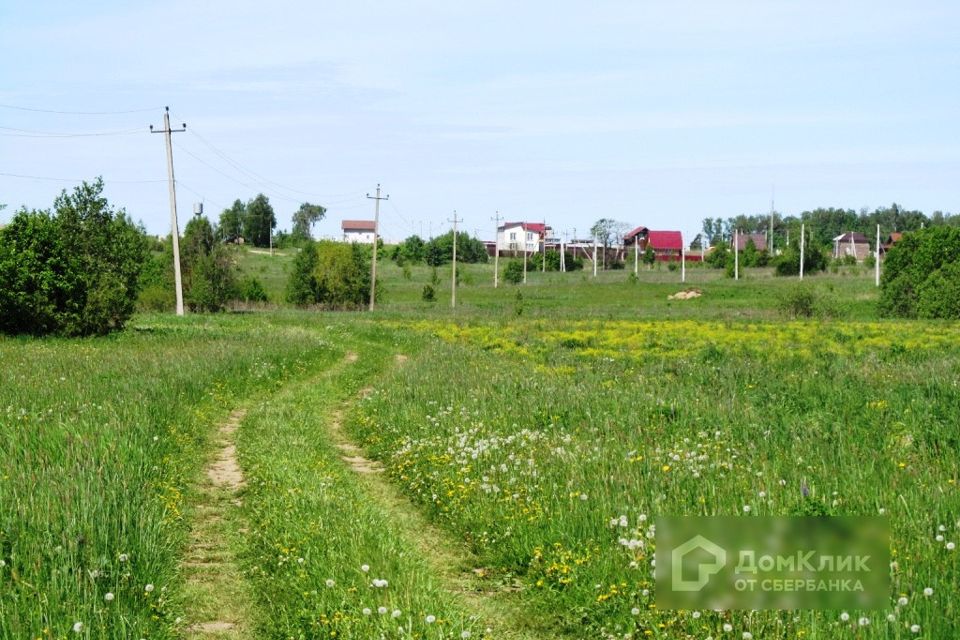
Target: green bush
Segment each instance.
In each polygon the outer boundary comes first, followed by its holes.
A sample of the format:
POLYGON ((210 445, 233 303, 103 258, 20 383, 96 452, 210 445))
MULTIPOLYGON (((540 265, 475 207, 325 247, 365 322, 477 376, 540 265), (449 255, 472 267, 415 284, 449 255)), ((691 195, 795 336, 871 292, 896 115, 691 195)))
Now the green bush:
POLYGON ((430 284, 426 284, 423 288, 421 296, 423 301, 427 302, 431 302, 435 301, 436 295, 434 287, 430 284))
POLYGON ((114 210, 102 196, 103 182, 98 178, 93 184, 83 183, 70 194, 64 191, 55 199, 53 212, 20 210, 0 233, 0 331, 12 334, 55 334, 67 336, 102 335, 121 328, 134 312, 139 290, 139 278, 146 256, 147 241, 142 230, 134 225, 122 210, 114 210))
MULTIPOLYGON (((792 242, 774 262, 775 274, 779 276, 794 276, 799 275, 800 259, 800 249, 798 243, 792 242)), ((828 260, 824 251, 816 246, 807 246, 804 250, 804 275, 812 275, 827 270, 828 260)))
POLYGON ((238 298, 244 302, 253 303, 263 303, 268 302, 268 296, 261 282, 256 278, 252 276, 248 276, 241 281, 238 290, 238 298))
POLYGON ((802 285, 793 287, 782 296, 778 302, 778 308, 783 315, 792 318, 810 318, 814 316, 817 310, 818 298, 811 287, 802 285))
POLYGON ((513 284, 520 284, 524 278, 524 266, 522 260, 510 260, 507 264, 504 270, 504 280, 513 284))
POLYGON ((956 291, 956 265, 960 257, 960 228, 939 226, 904 234, 900 241, 885 256, 881 278, 880 313, 887 316, 916 317, 943 318, 960 318, 954 302, 949 300, 937 300, 938 296, 948 297, 950 291, 956 291))
MULTIPOLYGON (((287 300, 294 304, 301 305, 318 304, 333 308, 359 308, 369 303, 370 285, 369 251, 356 244, 325 241, 307 243, 295 259, 287 289, 287 300)), ((383 288, 377 287, 378 297, 383 288)))

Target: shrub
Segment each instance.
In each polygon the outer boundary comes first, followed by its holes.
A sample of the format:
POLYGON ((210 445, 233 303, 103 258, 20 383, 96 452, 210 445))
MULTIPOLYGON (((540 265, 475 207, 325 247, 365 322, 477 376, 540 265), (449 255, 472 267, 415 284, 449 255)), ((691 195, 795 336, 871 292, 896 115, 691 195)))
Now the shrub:
POLYGON ((524 272, 523 262, 520 260, 510 260, 507 264, 503 274, 504 280, 513 284, 519 284, 523 282, 524 272))
POLYGON ((287 283, 286 292, 286 298, 289 303, 300 306, 315 304, 317 299, 317 284, 315 274, 317 260, 316 243, 308 240, 302 247, 294 259, 290 276, 287 283))
POLYGON ((881 282, 880 313, 889 316, 918 317, 922 309, 923 317, 956 318, 960 316, 950 300, 936 300, 938 295, 947 296, 957 286, 949 279, 957 274, 956 264, 960 258, 960 228, 939 226, 905 234, 901 239, 887 254, 884 260, 881 282))
MULTIPOLYGON (((297 305, 320 304, 335 308, 357 308, 369 303, 370 288, 369 253, 359 245, 327 241, 306 244, 295 260, 287 288, 287 300, 297 305)), ((382 290, 378 287, 377 294, 382 290)))
POLYGON ((782 314, 791 318, 810 318, 815 315, 817 308, 817 297, 812 288, 805 286, 795 286, 788 291, 779 301, 778 307, 782 314))
POLYGON ((421 296, 422 300, 426 302, 431 302, 435 301, 436 296, 434 287, 430 284, 426 284, 423 288, 421 296))
POLYGON ((960 261, 955 261, 944 265, 935 271, 920 284, 917 290, 917 316, 921 318, 960 318, 960 261))
MULTIPOLYGON (((792 276, 799 275, 800 259, 799 243, 791 243, 774 262, 775 274, 779 276, 792 276)), ((809 246, 804 249, 804 273, 811 275, 826 270, 828 263, 826 254, 819 248, 815 246, 809 246)))
POLYGON ((263 303, 268 302, 268 296, 261 282, 256 278, 252 276, 248 276, 241 281, 238 290, 238 298, 244 302, 253 303, 263 303))
POLYGON ((93 184, 83 183, 70 194, 64 191, 55 199, 53 212, 20 210, 0 233, 0 331, 7 333, 54 334, 69 336, 102 335, 121 328, 134 311, 139 290, 139 278, 146 256, 146 240, 143 231, 132 223, 123 210, 115 211, 102 196, 103 182, 98 178, 93 184))

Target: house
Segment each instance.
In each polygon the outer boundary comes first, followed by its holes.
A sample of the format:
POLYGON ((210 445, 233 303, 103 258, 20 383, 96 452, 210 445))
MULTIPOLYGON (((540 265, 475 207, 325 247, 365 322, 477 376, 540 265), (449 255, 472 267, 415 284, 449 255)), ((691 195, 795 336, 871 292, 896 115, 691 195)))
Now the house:
MULTIPOLYGON (((735 235, 736 241, 736 250, 742 252, 747 248, 751 240, 758 251, 768 249, 766 233, 740 233, 735 235)), ((731 238, 731 249, 734 249, 734 240, 731 238)))
POLYGON ((886 239, 881 245, 881 253, 884 254, 898 242, 901 240, 903 234, 900 232, 893 232, 888 235, 886 239))
POLYGON ((682 235, 680 231, 663 231, 651 230, 643 226, 638 226, 626 234, 623 239, 624 247, 637 247, 640 252, 645 252, 648 246, 652 248, 656 259, 661 261, 680 260, 683 247, 682 235))
POLYGON ((865 260, 869 256, 871 252, 869 241, 863 233, 857 232, 847 232, 833 239, 834 248, 833 259, 842 258, 848 256, 854 256, 857 261, 865 260))
POLYGON ((375 222, 371 220, 343 220, 341 224, 344 242, 348 242, 366 244, 373 244, 376 227, 375 222))
POLYGON ((535 253, 540 250, 541 242, 545 240, 553 230, 544 223, 514 222, 508 222, 498 228, 497 232, 496 249, 501 252, 520 252, 524 251, 535 253))
POLYGON ((623 236, 623 243, 625 247, 629 246, 632 247, 639 243, 641 248, 645 248, 645 244, 649 230, 647 227, 642 226, 638 226, 623 236))

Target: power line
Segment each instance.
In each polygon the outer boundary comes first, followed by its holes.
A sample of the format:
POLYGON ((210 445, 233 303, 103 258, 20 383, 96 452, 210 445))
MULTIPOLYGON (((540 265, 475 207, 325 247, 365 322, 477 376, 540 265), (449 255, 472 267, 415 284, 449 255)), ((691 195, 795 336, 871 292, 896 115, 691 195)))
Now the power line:
POLYGON ((115 115, 141 113, 151 111, 156 111, 160 107, 153 107, 141 109, 122 110, 114 111, 70 111, 35 108, 6 104, 0 104, 0 108, 22 111, 42 113, 46 113, 66 115, 115 115))
MULTIPOLYGON (((82 182, 90 178, 66 178, 43 176, 38 176, 10 173, 4 172, 0 172, 0 176, 24 179, 47 181, 72 182, 82 182)), ((139 184, 165 182, 166 179, 121 180, 109 180, 105 179, 104 184, 139 184)))
POLYGON ((0 135, 8 137, 68 138, 77 137, 92 137, 109 136, 128 135, 141 132, 139 128, 117 131, 95 132, 66 133, 38 131, 21 129, 10 127, 0 126, 0 130, 11 131, 17 133, 0 133, 0 135))

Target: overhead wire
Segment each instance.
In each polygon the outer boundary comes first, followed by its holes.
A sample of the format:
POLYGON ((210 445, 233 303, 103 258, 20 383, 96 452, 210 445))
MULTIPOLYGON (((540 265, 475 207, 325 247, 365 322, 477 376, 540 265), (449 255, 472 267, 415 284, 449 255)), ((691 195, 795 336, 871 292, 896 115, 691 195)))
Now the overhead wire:
POLYGON ((160 110, 163 107, 154 107, 138 109, 121 110, 113 111, 74 111, 34 108, 8 104, 0 104, 0 108, 30 112, 45 113, 67 115, 115 115, 141 113, 160 110))

